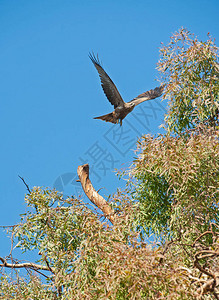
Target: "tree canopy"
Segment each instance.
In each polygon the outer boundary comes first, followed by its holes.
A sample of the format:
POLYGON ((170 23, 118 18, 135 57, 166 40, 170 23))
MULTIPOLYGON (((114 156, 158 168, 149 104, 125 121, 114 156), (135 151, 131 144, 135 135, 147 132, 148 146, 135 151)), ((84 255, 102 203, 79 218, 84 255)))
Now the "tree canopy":
POLYGON ((165 117, 164 134, 142 136, 137 143, 136 156, 131 167, 124 173, 128 178, 126 189, 118 191, 106 201, 95 191, 89 178, 89 166, 81 166, 78 170, 79 179, 87 195, 93 204, 88 206, 83 200, 72 197, 64 199, 62 194, 54 190, 37 187, 29 190, 25 198, 27 209, 21 216, 20 222, 7 230, 10 235, 13 247, 19 248, 24 252, 37 251, 39 258, 36 262, 20 262, 14 258, 12 249, 7 257, 1 257, 0 299, 152 299, 219 299, 219 141, 219 69, 217 61, 218 55, 213 39, 209 36, 206 42, 199 41, 187 30, 182 28, 172 36, 167 46, 162 45, 158 65, 161 81, 165 86, 163 98, 169 100, 168 111, 165 117), (17 271, 25 268, 26 275, 17 271))

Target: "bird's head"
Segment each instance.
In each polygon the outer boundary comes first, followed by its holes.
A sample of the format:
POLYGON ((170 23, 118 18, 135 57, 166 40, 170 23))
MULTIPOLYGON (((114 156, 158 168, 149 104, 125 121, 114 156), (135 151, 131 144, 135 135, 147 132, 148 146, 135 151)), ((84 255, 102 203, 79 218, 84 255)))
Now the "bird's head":
POLYGON ((134 103, 130 102, 132 103, 128 103, 128 111, 130 112, 134 109, 135 105, 135 103, 134 103))

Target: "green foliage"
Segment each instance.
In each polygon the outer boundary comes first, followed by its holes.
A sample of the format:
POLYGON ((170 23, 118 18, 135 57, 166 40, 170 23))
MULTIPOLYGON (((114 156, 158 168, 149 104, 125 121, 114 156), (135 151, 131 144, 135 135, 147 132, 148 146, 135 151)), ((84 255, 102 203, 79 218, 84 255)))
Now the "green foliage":
POLYGON ((138 141, 138 148, 140 152, 140 157, 135 160, 131 172, 132 176, 129 180, 131 194, 133 198, 138 204, 138 208, 136 218, 138 223, 143 230, 149 236, 151 232, 158 235, 168 230, 168 220, 170 219, 172 196, 172 192, 165 177, 156 166, 152 162, 149 166, 150 158, 149 159, 150 154, 152 159, 157 154, 153 152, 158 150, 156 141, 151 136, 147 135, 138 141), (132 181, 134 176, 136 181, 132 181))
POLYGON ((29 278, 25 279, 20 276, 16 276, 18 277, 14 280, 5 274, 3 274, 5 275, 0 277, 0 300, 28 300, 30 299, 37 300, 41 299, 54 300, 55 298, 56 293, 53 291, 49 289, 47 285, 43 285, 38 277, 32 274, 29 275, 29 278))
POLYGON ((104 222, 100 222, 101 217, 96 214, 81 201, 71 198, 64 200, 61 194, 37 187, 25 198, 29 209, 22 217, 21 223, 13 229, 13 235, 19 238, 18 246, 27 251, 35 248, 39 250, 39 262, 44 266, 49 265, 52 271, 47 280, 47 284, 42 283, 33 271, 26 280, 18 276, 16 281, 4 276, 0 279, 1 293, 2 299, 135 299, 156 299, 160 297, 167 297, 170 292, 173 299, 182 299, 186 288, 188 292, 189 281, 183 278, 178 280, 182 271, 175 269, 173 276, 172 261, 167 261, 164 269, 160 262, 162 255, 162 248, 154 249, 142 241, 138 232, 133 230, 134 211, 130 202, 121 195, 121 199, 116 198, 117 206, 121 208, 113 227, 104 222))
MULTIPOLYGON (((218 242, 219 206, 219 122, 218 118, 219 114, 219 66, 217 62, 217 49, 211 38, 206 42, 200 42, 184 29, 182 29, 171 37, 170 45, 161 48, 161 57, 158 67, 161 73, 162 82, 166 84, 166 89, 163 97, 169 100, 169 110, 165 117, 166 125, 166 134, 156 137, 148 135, 142 137, 138 143, 137 156, 129 172, 130 176, 128 181, 129 193, 133 198, 136 208, 135 223, 142 233, 153 234, 162 241, 166 241, 166 250, 165 262, 171 255, 173 264, 177 264, 179 268, 184 270, 187 277, 193 279, 192 283, 205 282, 202 287, 197 287, 197 291, 193 293, 193 298, 207 299, 215 296, 206 293, 213 287, 204 288, 207 279, 216 278, 219 264, 218 254, 219 246, 218 242)), ((218 283, 214 283, 218 288, 218 283)))
POLYGON ((138 156, 130 170, 131 176, 129 182, 132 197, 139 202, 137 213, 136 222, 143 231, 147 233, 152 232, 158 236, 163 235, 164 239, 172 237, 178 238, 184 236, 184 242, 190 242, 194 236, 206 230, 211 222, 217 223, 219 219, 218 211, 219 147, 218 140, 219 86, 218 65, 216 61, 217 57, 217 49, 210 37, 207 42, 201 42, 185 29, 181 29, 172 36, 168 46, 164 46, 160 49, 161 58, 158 65, 161 75, 162 81, 167 85, 163 97, 169 99, 169 109, 165 118, 167 126, 167 133, 156 137, 148 135, 142 137, 138 143, 138 156))
POLYGON ((196 38, 187 30, 182 28, 171 37, 171 41, 167 46, 163 46, 160 50, 160 60, 158 65, 158 69, 161 74, 161 79, 166 85, 166 90, 163 98, 169 99, 169 110, 165 118, 167 125, 168 132, 180 133, 184 130, 194 128, 200 123, 205 123, 211 125, 218 124, 217 115, 219 111, 219 79, 217 66, 218 48, 215 46, 214 41, 210 38, 205 42, 201 42, 196 38))
POLYGON ((29 209, 22 215, 21 222, 13 231, 14 237, 18 237, 18 242, 17 247, 20 247, 24 251, 36 249, 38 250, 41 256, 39 260, 45 266, 45 257, 47 260, 51 268, 53 268, 55 272, 61 272, 63 276, 64 276, 73 271, 75 267, 74 262, 78 254, 78 248, 90 233, 90 226, 99 226, 99 222, 96 215, 80 201, 73 198, 63 199, 62 194, 55 191, 46 190, 36 187, 32 190, 31 194, 26 196, 25 200, 29 209), (89 224, 89 226, 85 226, 85 224, 89 224))
POLYGON ((218 188, 219 174, 219 145, 218 141, 219 137, 219 132, 205 129, 205 131, 197 132, 193 132, 188 139, 181 138, 183 136, 172 137, 168 135, 155 138, 148 136, 143 136, 139 142, 139 155, 134 163, 132 171, 133 176, 138 180, 134 185, 134 197, 140 202, 139 209, 140 211, 137 220, 144 229, 145 223, 153 233, 158 234, 169 232, 171 236, 178 237, 184 235, 184 241, 189 242, 199 233, 206 231, 212 221, 218 223, 219 219, 219 213, 218 209, 219 201, 219 192, 218 188))

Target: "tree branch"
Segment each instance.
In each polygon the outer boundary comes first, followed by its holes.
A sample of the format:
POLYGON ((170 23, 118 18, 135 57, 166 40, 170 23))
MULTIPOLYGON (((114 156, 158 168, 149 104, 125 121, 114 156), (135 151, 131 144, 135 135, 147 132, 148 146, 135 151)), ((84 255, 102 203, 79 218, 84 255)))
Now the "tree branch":
POLYGON ((25 181, 23 177, 22 179, 22 177, 18 175, 18 177, 22 180, 26 187, 28 192, 31 194, 31 191, 28 185, 25 181))
POLYGON ((2 262, 0 265, 0 267, 15 268, 28 268, 36 270, 42 270, 49 271, 53 272, 50 266, 49 268, 45 266, 44 266, 29 262, 27 263, 9 263, 2 257, 0 257, 0 261, 2 262))
POLYGON ((204 294, 206 294, 208 292, 213 292, 216 299, 219 299, 216 292, 214 290, 217 284, 216 280, 215 279, 211 279, 207 280, 199 289, 198 287, 197 294, 199 296, 199 300, 203 295, 204 294))
MULTIPOLYGON (((31 191, 28 185, 24 179, 23 177, 22 179, 22 177, 18 175, 18 177, 22 180, 26 187, 28 192, 29 192, 30 195, 31 193, 31 191)), ((36 204, 34 204, 34 206, 36 210, 37 214, 38 212, 38 208, 36 204)))
POLYGON ((114 215, 114 211, 110 206, 108 202, 100 195, 98 193, 94 188, 89 178, 89 166, 88 164, 84 164, 86 165, 78 166, 77 172, 83 189, 85 193, 92 203, 96 205, 104 214, 110 221, 113 225, 115 220, 114 215))
POLYGON ((211 231, 205 231, 205 232, 198 236, 198 238, 196 238, 192 245, 192 247, 194 247, 197 241, 201 238, 207 234, 213 234, 213 232, 211 231))

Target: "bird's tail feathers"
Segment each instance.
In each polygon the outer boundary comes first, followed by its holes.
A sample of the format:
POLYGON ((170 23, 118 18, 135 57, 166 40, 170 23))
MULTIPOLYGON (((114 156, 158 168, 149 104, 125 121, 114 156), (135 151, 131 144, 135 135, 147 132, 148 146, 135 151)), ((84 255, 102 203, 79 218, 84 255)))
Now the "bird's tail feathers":
POLYGON ((96 117, 93 119, 100 119, 104 121, 109 122, 116 124, 117 123, 117 119, 116 121, 113 115, 113 113, 110 113, 102 116, 96 117))

